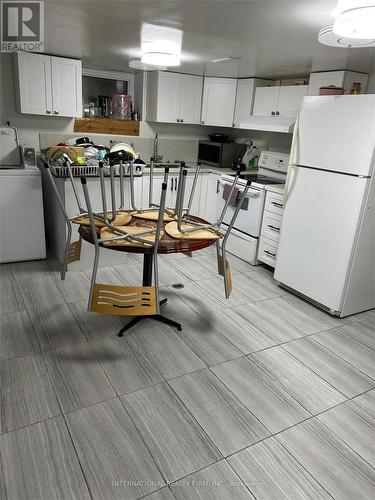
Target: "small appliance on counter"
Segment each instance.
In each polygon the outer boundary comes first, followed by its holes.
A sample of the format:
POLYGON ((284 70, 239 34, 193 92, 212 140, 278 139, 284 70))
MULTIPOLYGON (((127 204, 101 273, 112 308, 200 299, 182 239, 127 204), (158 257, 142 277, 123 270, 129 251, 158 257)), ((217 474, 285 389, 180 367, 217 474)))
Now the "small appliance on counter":
POLYGON ((20 143, 18 132, 16 128, 12 126, 0 127, 0 168, 2 169, 6 168, 7 169, 21 169, 25 168, 23 154, 23 149, 20 143))
POLYGON ((246 145, 244 144, 223 142, 203 141, 199 141, 198 152, 198 159, 202 164, 212 166, 218 168, 230 168, 235 161, 243 156, 246 150, 246 145))

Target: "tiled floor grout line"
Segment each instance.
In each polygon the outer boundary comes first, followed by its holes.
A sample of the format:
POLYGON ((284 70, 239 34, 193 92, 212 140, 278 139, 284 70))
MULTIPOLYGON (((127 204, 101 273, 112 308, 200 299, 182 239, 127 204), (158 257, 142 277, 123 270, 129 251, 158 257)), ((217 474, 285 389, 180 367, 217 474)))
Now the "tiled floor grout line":
MULTIPOLYGON (((277 441, 288 454, 304 469, 309 476, 313 478, 315 482, 320 485, 323 490, 332 498, 335 500, 335 498, 318 480, 298 459, 298 458, 294 456, 292 452, 280 441, 277 436, 282 433, 279 433, 273 437, 277 440, 277 441)), ((314 418, 316 417, 311 417, 314 418)))
MULTIPOLYGON (((261 364, 254 359, 249 358, 249 356, 253 356, 251 354, 247 356, 250 361, 251 361, 261 370, 269 377, 281 388, 288 393, 288 395, 294 399, 301 406, 312 415, 314 416, 314 414, 301 402, 290 392, 288 388, 281 384, 281 382, 276 378, 266 371, 266 369, 261 366, 261 364)), ((324 380, 318 374, 319 379, 324 380)), ((332 389, 336 390, 336 389, 329 384, 332 389)))
POLYGON ((348 396, 339 389, 337 388, 328 381, 321 375, 314 370, 314 369, 307 365, 307 364, 292 353, 291 353, 282 346, 280 346, 283 351, 294 358, 298 363, 300 363, 315 374, 317 376, 325 382, 336 391, 338 392, 347 399, 350 397, 348 396))
POLYGON ((162 488, 166 486, 168 486, 169 481, 165 478, 165 476, 159 466, 153 455, 151 450, 149 448, 141 433, 127 409, 124 403, 121 398, 122 397, 119 397, 120 403, 122 406, 125 412, 132 423, 136 431, 149 454, 156 467, 166 484, 162 488))
POLYGON ((375 466, 368 462, 359 452, 352 448, 352 446, 341 438, 334 430, 333 428, 326 424, 321 420, 319 419, 319 415, 315 416, 321 424, 325 427, 332 433, 346 446, 356 455, 362 460, 367 463, 369 467, 373 469, 375 473, 375 466))
MULTIPOLYGON (((326 349, 334 354, 346 362, 364 375, 375 381, 374 377, 373 377, 354 365, 344 358, 339 354, 334 351, 320 342, 319 343, 319 339, 313 339, 326 349)), ((354 339, 352 339, 352 340, 369 349, 372 350, 367 346, 359 342, 354 339)), ((349 337, 348 336, 340 332, 340 334, 344 335, 345 337, 349 337)), ((318 332, 321 333, 325 333, 329 332, 329 330, 324 332, 318 332)), ((318 334, 314 334, 312 335, 316 335, 318 334)), ((336 329, 331 329, 334 330, 336 329)))
MULTIPOLYGON (((4 490, 5 494, 5 499, 3 500, 11 500, 9 497, 6 486, 6 482, 5 478, 3 460, 1 446, 0 449, 0 479, 2 479, 2 486, 4 490)), ((0 433, 0 440, 1 442, 1 437, 2 435, 0 433)))
POLYGON ((65 426, 75 454, 78 462, 79 466, 81 472, 87 488, 89 494, 92 500, 94 500, 93 494, 92 494, 88 480, 85 473, 78 454, 72 435, 66 419, 64 414, 62 415, 64 422, 65 426))

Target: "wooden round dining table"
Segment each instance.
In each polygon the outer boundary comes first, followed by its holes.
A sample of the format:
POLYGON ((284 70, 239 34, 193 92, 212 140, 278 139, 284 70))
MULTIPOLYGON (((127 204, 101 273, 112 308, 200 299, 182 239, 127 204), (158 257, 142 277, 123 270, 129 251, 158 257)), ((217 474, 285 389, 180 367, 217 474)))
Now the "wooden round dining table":
MULTIPOLYGON (((171 237, 164 229, 163 235, 159 242, 158 249, 158 254, 169 254, 182 253, 190 255, 192 252, 203 249, 215 244, 216 239, 179 239, 171 237)), ((142 286, 152 286, 153 256, 154 251, 153 247, 134 245, 131 244, 122 246, 117 245, 109 246, 111 245, 101 243, 100 246, 107 249, 116 251, 132 253, 143 254, 143 277, 142 286)), ((146 316, 136 316, 120 330, 118 334, 120 337, 133 326, 143 319, 152 319, 169 325, 176 328, 180 331, 183 328, 181 324, 161 314, 157 314, 146 316)), ((94 245, 94 240, 90 227, 81 225, 79 228, 79 233, 84 240, 94 245)), ((155 222, 133 217, 128 226, 146 226, 155 227, 155 222)), ((187 220, 198 222, 204 224, 210 224, 200 217, 190 215, 187 220)), ((167 303, 167 298, 160 300, 160 307, 167 303)), ((165 221, 164 226, 169 223, 165 221)))

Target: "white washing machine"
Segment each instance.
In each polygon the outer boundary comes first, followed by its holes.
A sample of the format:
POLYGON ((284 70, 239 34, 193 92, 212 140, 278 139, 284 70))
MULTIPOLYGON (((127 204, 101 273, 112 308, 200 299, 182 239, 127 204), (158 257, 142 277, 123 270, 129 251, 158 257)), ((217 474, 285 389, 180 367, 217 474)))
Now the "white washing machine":
POLYGON ((2 127, 0 131, 1 144, 0 151, 0 263, 44 259, 46 258, 46 253, 41 175, 39 168, 35 166, 24 166, 22 151, 20 147, 17 132, 10 127, 2 127))

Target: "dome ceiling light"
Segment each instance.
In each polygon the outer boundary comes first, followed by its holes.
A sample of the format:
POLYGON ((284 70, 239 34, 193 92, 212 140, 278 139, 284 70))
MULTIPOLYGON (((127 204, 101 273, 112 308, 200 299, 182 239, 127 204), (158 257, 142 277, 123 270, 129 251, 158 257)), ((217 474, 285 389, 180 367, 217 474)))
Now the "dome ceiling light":
POLYGON ((142 63, 155 66, 170 67, 180 66, 181 62, 182 31, 178 29, 144 23, 143 22, 141 30, 141 59, 142 63))
POLYGON ((340 0, 337 7, 336 11, 338 15, 333 27, 334 33, 339 36, 359 40, 375 38, 375 0, 340 0))
POLYGON ((342 37, 335 34, 333 30, 333 26, 329 26, 320 30, 318 37, 319 42, 325 45, 334 47, 349 48, 358 48, 375 47, 375 38, 365 39, 342 37))

